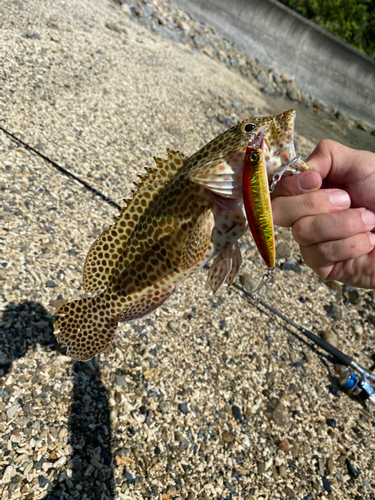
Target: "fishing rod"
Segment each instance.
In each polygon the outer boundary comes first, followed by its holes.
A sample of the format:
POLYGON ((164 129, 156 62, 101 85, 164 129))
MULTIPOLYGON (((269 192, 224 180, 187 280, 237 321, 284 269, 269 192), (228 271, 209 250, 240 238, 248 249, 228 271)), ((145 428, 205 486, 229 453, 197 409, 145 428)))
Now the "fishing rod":
MULTIPOLYGON (((293 321, 277 310, 260 299, 259 293, 254 295, 235 282, 232 286, 243 293, 247 298, 253 300, 248 302, 254 305, 254 302, 260 305, 292 326, 309 339, 324 350, 333 356, 339 363, 348 368, 342 370, 339 380, 339 384, 347 393, 355 396, 359 396, 363 401, 367 400, 375 405, 375 389, 371 386, 370 381, 375 382, 375 375, 364 368, 352 358, 308 330, 298 325, 293 321)), ((85 181, 81 179, 62 167, 54 161, 17 137, 13 134, 0 126, 0 130, 13 140, 41 158, 65 175, 80 183, 87 189, 91 191, 94 195, 98 196, 111 205, 119 209, 121 208, 119 205, 85 181)), ((278 181, 280 179, 275 177, 274 181, 278 181)), ((203 267, 209 269, 208 264, 203 267)), ((277 173, 280 177, 283 172, 277 173)))
POLYGON ((233 283, 232 286, 240 291, 247 297, 258 303, 293 327, 335 358, 339 363, 348 369, 341 369, 339 384, 349 394, 358 396, 363 400, 367 400, 375 405, 375 389, 371 386, 370 381, 375 382, 375 375, 364 368, 355 360, 324 340, 305 328, 297 324, 273 307, 269 305, 259 298, 259 296, 254 295, 236 283, 233 283), (358 374, 353 371, 352 370, 358 371, 358 374))

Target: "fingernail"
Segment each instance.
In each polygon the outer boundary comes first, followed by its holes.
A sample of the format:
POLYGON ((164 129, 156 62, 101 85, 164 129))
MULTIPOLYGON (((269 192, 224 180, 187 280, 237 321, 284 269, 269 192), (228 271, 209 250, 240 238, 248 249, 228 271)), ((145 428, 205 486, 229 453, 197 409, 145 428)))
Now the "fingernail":
POLYGON ((369 233, 369 239, 371 244, 374 245, 375 245, 375 233, 369 233))
POLYGON ((310 175, 312 174, 308 172, 304 174, 299 175, 298 184, 299 188, 303 191, 310 191, 318 187, 319 187, 318 181, 315 175, 310 175))
POLYGON ((375 225, 375 213, 369 210, 364 210, 361 212, 361 216, 363 221, 366 226, 370 227, 374 227, 375 225))
POLYGON ((349 207, 350 205, 350 196, 345 191, 337 189, 331 189, 329 194, 331 203, 336 207, 344 208, 345 207, 349 207))

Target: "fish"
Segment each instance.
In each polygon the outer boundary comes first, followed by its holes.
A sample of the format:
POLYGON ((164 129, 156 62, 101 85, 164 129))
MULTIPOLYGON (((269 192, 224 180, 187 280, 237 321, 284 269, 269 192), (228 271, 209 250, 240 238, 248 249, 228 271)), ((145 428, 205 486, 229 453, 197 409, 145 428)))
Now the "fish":
MULTIPOLYGON (((214 258, 207 275, 208 282, 214 293, 224 284, 230 286, 238 274, 242 261, 238 239, 249 229, 244 206, 242 179, 245 155, 250 140, 263 131, 263 160, 269 175, 273 175, 295 155, 293 135, 296 110, 290 110, 276 116, 258 117, 243 121, 227 130, 189 157, 180 152, 167 149, 167 159, 155 158, 156 168, 146 167, 146 175, 141 175, 133 196, 120 211, 113 224, 94 241, 86 257, 83 272, 83 284, 86 292, 94 295, 66 303, 54 312, 58 317, 53 326, 58 343, 67 348, 66 354, 77 360, 86 361, 106 350, 113 340, 119 322, 133 321, 147 316, 163 304, 184 280, 195 274, 214 258)), ((286 174, 310 168, 300 159, 286 174)))
POLYGON ((274 230, 270 196, 266 166, 263 160, 264 154, 264 141, 262 130, 253 140, 250 140, 245 154, 243 170, 243 198, 245 211, 248 223, 255 242, 260 253, 266 265, 272 270, 275 266, 275 245, 274 230))

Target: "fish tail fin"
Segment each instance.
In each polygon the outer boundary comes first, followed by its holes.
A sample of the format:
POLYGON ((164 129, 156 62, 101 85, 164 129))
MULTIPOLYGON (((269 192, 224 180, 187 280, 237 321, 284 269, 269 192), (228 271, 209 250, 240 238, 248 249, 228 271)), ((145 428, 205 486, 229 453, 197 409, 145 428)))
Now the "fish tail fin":
POLYGON ((108 308, 103 294, 95 297, 84 298, 65 304, 58 309, 54 314, 61 316, 54 324, 55 333, 57 340, 62 346, 67 347, 67 355, 80 361, 87 361, 107 349, 113 338, 117 327, 118 321, 117 317, 111 318, 108 313, 108 308))

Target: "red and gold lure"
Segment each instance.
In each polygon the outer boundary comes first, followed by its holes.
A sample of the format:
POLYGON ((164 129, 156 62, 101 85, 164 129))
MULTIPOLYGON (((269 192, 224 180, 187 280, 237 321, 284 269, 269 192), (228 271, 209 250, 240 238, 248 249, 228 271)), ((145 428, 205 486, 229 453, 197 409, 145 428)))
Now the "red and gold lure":
POLYGON ((275 248, 274 233, 271 203, 266 166, 263 161, 264 154, 264 148, 263 133, 259 133, 255 139, 249 142, 245 155, 243 173, 243 197, 245 210, 249 226, 258 249, 267 266, 270 268, 275 268, 275 248))

